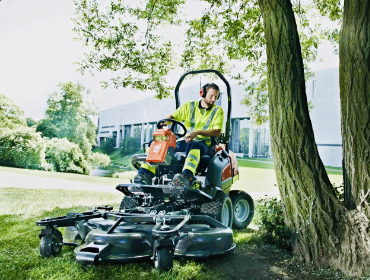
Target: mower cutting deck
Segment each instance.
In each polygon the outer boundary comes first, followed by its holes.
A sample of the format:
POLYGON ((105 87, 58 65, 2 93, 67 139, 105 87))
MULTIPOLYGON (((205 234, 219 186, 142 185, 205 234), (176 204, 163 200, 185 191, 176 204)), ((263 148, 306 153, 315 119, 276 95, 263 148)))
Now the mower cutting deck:
POLYGON ((102 262, 124 262, 151 258, 156 268, 166 270, 170 269, 173 265, 173 258, 180 257, 203 258, 227 253, 235 248, 232 230, 214 219, 203 215, 189 215, 186 210, 166 213, 134 214, 110 211, 110 210, 101 211, 97 207, 94 211, 79 213, 70 213, 63 217, 49 218, 38 221, 37 225, 46 227, 41 232, 40 252, 43 257, 57 256, 61 251, 63 245, 76 246, 75 252, 77 261, 84 265, 92 264, 96 265, 102 262), (55 227, 65 227, 64 236, 72 242, 62 242, 61 234, 55 227), (82 242, 86 245, 80 245, 76 242, 82 242))

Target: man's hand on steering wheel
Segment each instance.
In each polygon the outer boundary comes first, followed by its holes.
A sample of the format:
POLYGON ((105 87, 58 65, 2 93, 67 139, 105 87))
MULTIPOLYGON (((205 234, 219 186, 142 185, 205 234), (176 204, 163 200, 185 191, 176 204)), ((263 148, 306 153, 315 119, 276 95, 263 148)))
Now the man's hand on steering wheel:
POLYGON ((176 135, 176 139, 178 139, 186 135, 187 131, 186 127, 180 122, 173 119, 160 119, 157 124, 157 128, 161 128, 164 126, 161 124, 165 123, 166 124, 168 120, 168 122, 172 122, 174 124, 171 127, 171 131, 176 135), (178 133, 174 131, 176 126, 177 125, 178 125, 182 128, 184 132, 182 133, 178 133))
POLYGON ((159 123, 158 121, 157 128, 160 129, 164 127, 162 126, 167 126, 167 122, 165 121, 160 121, 159 123))

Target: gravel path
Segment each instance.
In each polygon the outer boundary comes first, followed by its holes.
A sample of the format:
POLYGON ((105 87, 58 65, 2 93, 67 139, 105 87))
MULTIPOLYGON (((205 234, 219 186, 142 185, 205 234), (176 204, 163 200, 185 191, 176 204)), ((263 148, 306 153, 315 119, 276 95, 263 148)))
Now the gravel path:
POLYGON ((93 191, 112 192, 117 192, 115 186, 86 183, 74 181, 58 179, 33 176, 0 171, 0 188, 16 188, 39 189, 56 189, 79 190, 93 191))

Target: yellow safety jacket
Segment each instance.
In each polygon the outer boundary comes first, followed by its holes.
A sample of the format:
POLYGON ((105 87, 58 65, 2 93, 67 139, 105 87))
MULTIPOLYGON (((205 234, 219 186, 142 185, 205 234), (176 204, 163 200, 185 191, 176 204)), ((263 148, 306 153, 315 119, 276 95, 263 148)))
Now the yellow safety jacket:
MULTIPOLYGON (((196 130, 202 130, 223 129, 223 124, 224 114, 223 110, 220 106, 214 105, 209 109, 199 109, 199 101, 189 101, 179 107, 172 115, 176 121, 184 122, 184 124, 187 129, 187 135, 196 130)), ((210 145, 211 141, 210 137, 198 135, 194 140, 197 141, 206 141, 207 145, 210 145)))

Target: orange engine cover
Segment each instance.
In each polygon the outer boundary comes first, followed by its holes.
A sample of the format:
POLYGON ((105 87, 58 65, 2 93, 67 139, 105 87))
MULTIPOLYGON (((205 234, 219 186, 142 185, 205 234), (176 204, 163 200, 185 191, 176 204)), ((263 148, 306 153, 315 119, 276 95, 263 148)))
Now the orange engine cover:
POLYGON ((173 147, 173 151, 176 147, 176 137, 172 131, 170 129, 166 128, 161 128, 163 129, 158 129, 153 132, 153 142, 152 142, 147 156, 146 161, 150 163, 161 163, 165 162, 168 151, 170 147, 173 147))
POLYGON ((232 176, 236 176, 234 175, 238 174, 238 164, 237 159, 235 154, 230 150, 229 153, 230 160, 232 167, 232 176))

